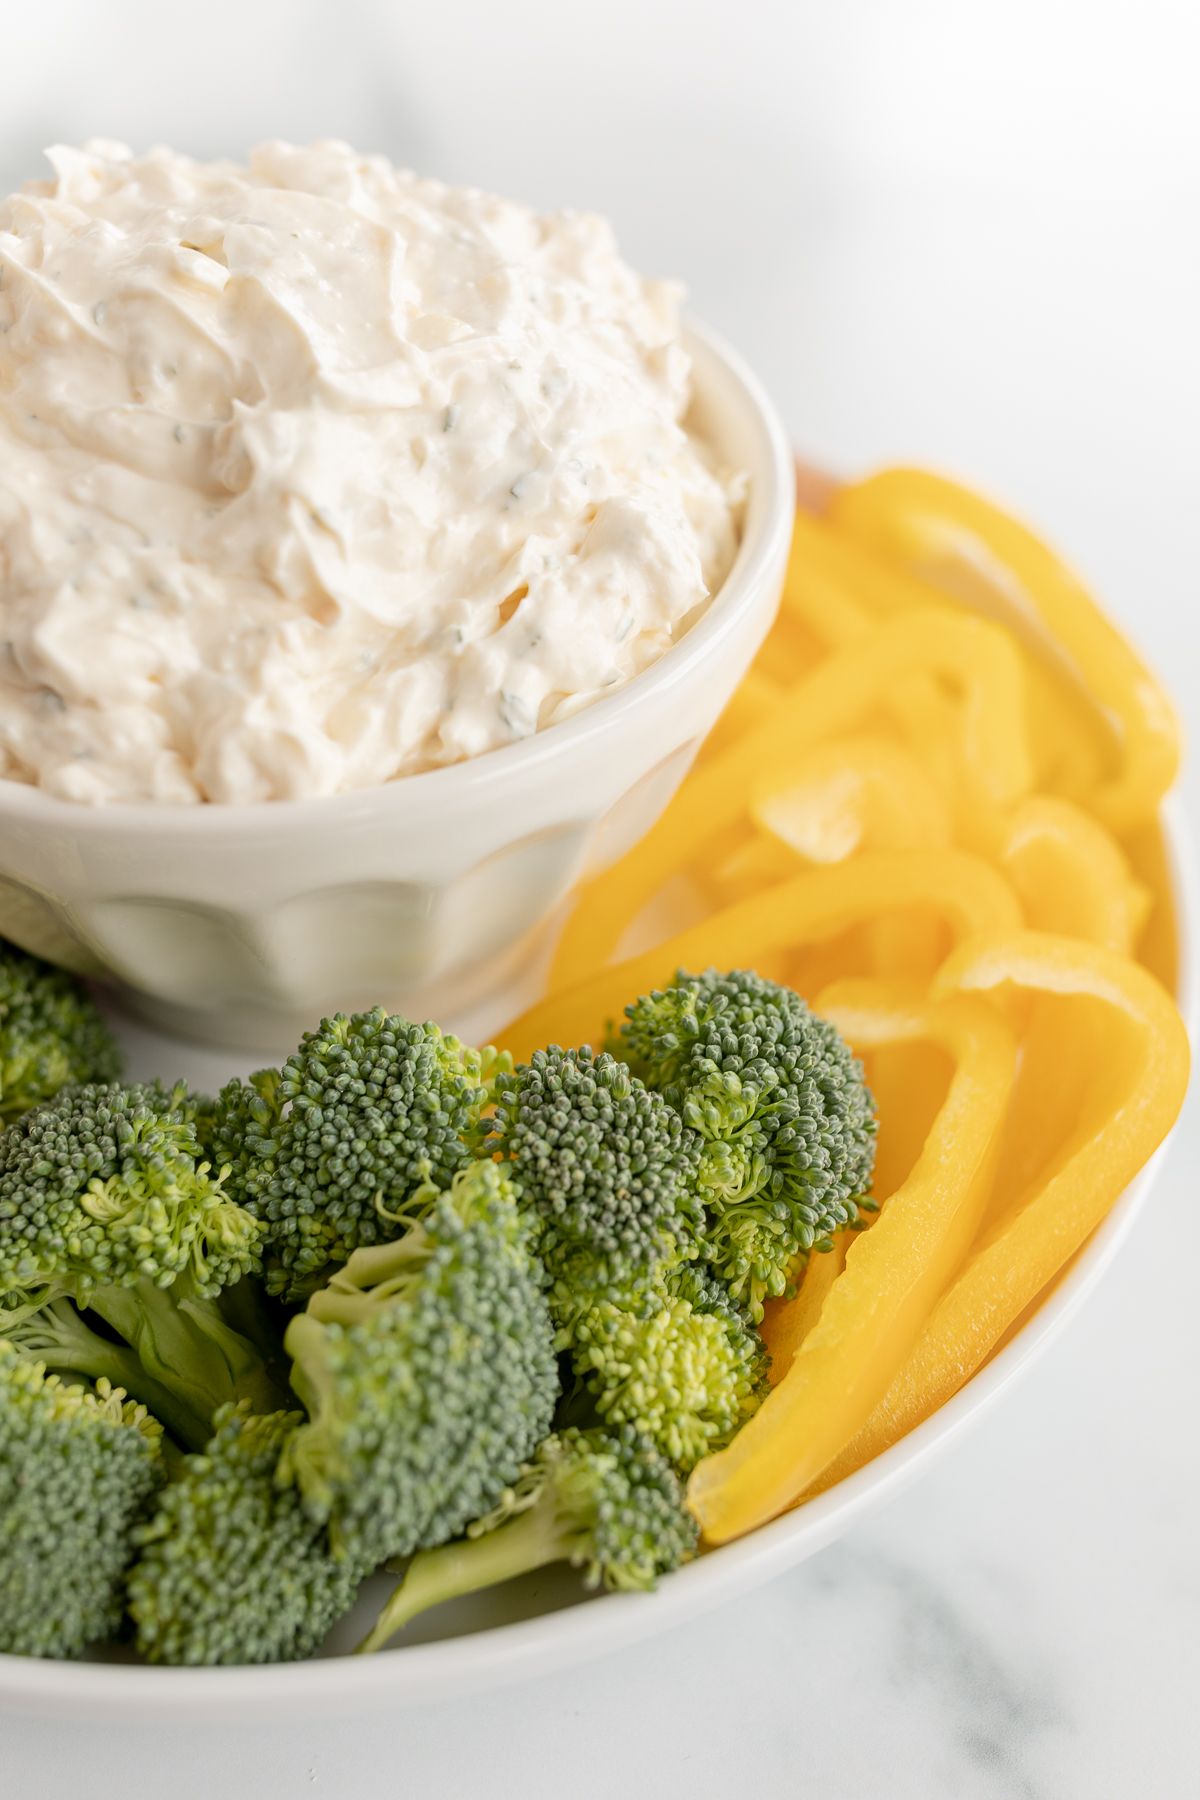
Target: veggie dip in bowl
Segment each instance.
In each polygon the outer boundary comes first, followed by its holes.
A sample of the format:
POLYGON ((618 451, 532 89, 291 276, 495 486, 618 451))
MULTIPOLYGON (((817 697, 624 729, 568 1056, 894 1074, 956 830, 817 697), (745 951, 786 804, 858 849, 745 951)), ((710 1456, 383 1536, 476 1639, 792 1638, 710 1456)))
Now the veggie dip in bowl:
POLYGON ((539 214, 526 205, 419 177, 337 142, 261 145, 243 166, 95 142, 50 151, 53 179, 28 185, 0 207, 0 775, 72 801, 248 804, 354 791, 491 751, 568 717, 653 664, 696 618, 733 563, 744 477, 684 424, 692 383, 676 284, 643 279, 622 260, 607 221, 582 213, 539 214))
POLYGON ((214 1042, 279 1046, 326 1013, 380 1002, 481 1035, 534 995, 552 918, 575 886, 636 843, 665 806, 770 627, 782 585, 793 502, 791 454, 769 399, 735 354, 679 312, 680 290, 631 271, 603 219, 528 207, 420 178, 337 143, 262 146, 243 167, 100 143, 51 153, 54 176, 0 203, 0 930, 33 952, 107 981, 154 1023, 214 1042))

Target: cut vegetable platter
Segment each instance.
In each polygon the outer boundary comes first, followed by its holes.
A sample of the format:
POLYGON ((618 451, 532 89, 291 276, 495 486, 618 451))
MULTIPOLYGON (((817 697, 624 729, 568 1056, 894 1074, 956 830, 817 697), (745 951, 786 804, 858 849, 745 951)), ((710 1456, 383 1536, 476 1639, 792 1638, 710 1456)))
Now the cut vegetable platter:
MULTIPOLYGON (((73 1664, 0 1656, 0 1703, 30 1709, 220 1716, 395 1706, 536 1676, 624 1645, 730 1599, 816 1552, 916 1475, 1022 1376, 1096 1285, 1147 1199, 1186 1086, 1194 885, 1185 830, 1167 795, 1178 755, 1170 709, 1153 678, 1068 572, 1025 530, 963 489, 901 469, 822 497, 821 515, 799 514, 780 621, 678 796, 644 842, 578 894, 547 972, 547 994, 494 1035, 519 1063, 545 1044, 602 1043, 629 1001, 670 984, 678 968, 752 969, 804 995, 864 1059, 880 1120, 873 1209, 798 1260, 786 1292, 768 1291, 763 1333, 773 1358, 771 1393, 738 1435, 692 1470, 688 1496, 705 1534, 700 1555, 662 1580, 655 1594, 584 1594, 571 1571, 544 1571, 436 1609, 375 1657, 348 1656, 393 1585, 376 1576, 312 1662, 236 1668, 148 1668, 119 1652, 73 1664)), ((122 1026, 132 1076, 175 1075, 208 1092, 247 1064, 122 1026)))

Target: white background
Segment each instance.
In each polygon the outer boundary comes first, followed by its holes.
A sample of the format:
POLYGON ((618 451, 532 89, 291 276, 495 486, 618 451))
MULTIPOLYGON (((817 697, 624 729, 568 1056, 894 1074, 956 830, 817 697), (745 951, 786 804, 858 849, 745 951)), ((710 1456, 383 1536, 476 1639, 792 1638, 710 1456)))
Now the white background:
MULTIPOLYGON (((1036 522, 1073 558, 1172 681, 1195 734, 1198 700, 1200 321, 1200 16, 1191 0, 687 0, 558 1, 206 0, 204 5, 0 0, 0 189, 41 172, 40 147, 94 133, 228 155, 265 136, 340 135, 446 178, 612 214, 632 261, 688 280, 696 310, 726 331, 760 369, 802 450, 848 473, 894 458, 931 462, 991 490, 1036 522)), ((950 1800, 1193 1796, 1200 1788, 1200 1556, 1197 1552, 1196 1274, 1196 1116, 1183 1129, 1149 1220, 1090 1309, 1023 1388, 917 1490, 817 1560, 764 1592, 630 1654, 493 1698, 349 1723, 168 1731, 131 1721, 85 1730, 0 1717, 0 1793, 22 1795, 290 1797, 640 1795, 950 1800)))

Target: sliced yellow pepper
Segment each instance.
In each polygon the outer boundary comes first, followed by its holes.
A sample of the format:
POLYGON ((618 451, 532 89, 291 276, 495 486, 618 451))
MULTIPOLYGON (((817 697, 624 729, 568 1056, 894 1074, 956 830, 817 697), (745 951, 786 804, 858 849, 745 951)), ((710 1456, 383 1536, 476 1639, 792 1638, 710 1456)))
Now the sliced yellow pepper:
MULTIPOLYGON (((769 845, 787 846, 808 863, 840 861, 862 849, 909 849, 946 846, 952 839, 947 801, 922 761, 905 745, 877 734, 829 739, 797 758, 785 772, 765 771, 752 794, 750 818, 764 833, 757 856, 743 847, 735 865, 743 893, 748 891, 748 877, 768 870, 769 845)), ((945 953, 936 919, 891 914, 869 927, 874 952, 861 967, 878 974, 931 974, 945 953)))
MULTIPOLYGON (((950 605, 935 588, 922 588, 902 574, 883 570, 852 541, 846 541, 819 520, 798 514, 794 524, 793 540, 782 604, 784 614, 801 619, 812 633, 831 650, 844 649, 902 611, 950 605)), ((948 774, 961 767, 961 755, 956 755, 954 704, 933 673, 917 670, 909 672, 880 699, 881 718, 901 729, 910 743, 927 753, 936 745, 948 774)), ((954 785, 946 779, 947 792, 954 785)))
POLYGON ((829 1251, 810 1253, 794 1298, 783 1300, 768 1299, 760 1329, 761 1336, 771 1359, 769 1378, 772 1387, 777 1386, 786 1374, 800 1345, 817 1322, 826 1297, 843 1267, 850 1233, 845 1231, 836 1233, 829 1251))
POLYGON ((1122 845, 1135 877, 1151 897, 1151 904, 1136 947, 1137 959, 1172 992, 1177 991, 1179 976, 1179 936, 1174 897, 1176 884, 1172 859, 1163 823, 1156 818, 1123 837, 1122 845))
POLYGON ((945 918, 958 941, 1014 930, 1020 924, 1020 909, 1010 887, 991 866, 963 851, 945 849, 932 851, 864 853, 847 863, 809 870, 710 917, 647 952, 619 964, 606 967, 538 1002, 500 1034, 500 1042, 519 1062, 547 1044, 575 1045, 602 1040, 609 1022, 621 1019, 624 1007, 640 995, 669 983, 679 969, 757 967, 762 957, 782 947, 802 944, 897 908, 926 906, 945 918))
POLYGON ((1178 771, 1179 726, 1164 690, 1121 633, 1107 619, 1072 572, 1032 533, 978 496, 948 480, 914 469, 892 469, 838 492, 830 511, 837 526, 858 534, 899 563, 924 567, 939 563, 976 566, 993 592, 1006 592, 1017 609, 1033 616, 1062 655, 1068 658, 1089 698, 1118 723, 1121 742, 1120 766, 1083 798, 1089 808, 1114 831, 1130 830, 1150 818, 1178 771))
POLYGON ((711 863, 699 877, 717 907, 734 903, 792 876, 804 865, 796 853, 778 838, 760 832, 748 832, 741 836, 737 845, 719 859, 714 853, 711 863))
POLYGON ((1125 954, 1133 952, 1149 909, 1149 894, 1136 880, 1118 844, 1097 821, 1067 800, 1041 795, 1027 798, 1015 808, 1008 821, 998 860, 1022 901, 1027 924, 1033 929, 1075 936, 1125 954))
POLYGON ((699 761, 712 760, 716 754, 730 747, 748 730, 760 723, 763 716, 781 699, 783 688, 754 666, 745 675, 701 750, 699 761))
POLYGON ((792 544, 782 599, 783 615, 797 619, 830 650, 843 649, 863 636, 879 622, 867 595, 860 595, 837 563, 837 541, 827 527, 799 513, 794 521, 792 544))
POLYGON ((1078 940, 1023 932, 985 947, 965 946, 948 961, 936 983, 940 994, 998 994, 1011 989, 1101 1003, 1089 1009, 1093 1078, 1085 1111, 1068 1124, 1069 1147, 972 1257, 939 1302, 914 1347, 866 1425, 826 1477, 824 1486, 872 1458, 949 1399, 986 1360, 1007 1332, 1084 1243, 1173 1125, 1186 1091, 1190 1055, 1186 1033, 1174 1004, 1155 979, 1129 960, 1078 940), (1097 1028, 1102 1011, 1108 1013, 1106 1033, 1097 1028))
MULTIPOLYGON (((1009 610, 973 568, 931 571, 906 556, 906 546, 887 542, 877 546, 865 535, 857 511, 857 487, 835 493, 828 522, 797 519, 784 605, 800 612, 818 635, 837 647, 884 619, 904 611, 938 605, 954 608, 964 604, 985 616, 1006 615, 1009 610), (822 630, 820 619, 826 611, 831 622, 822 630)), ((1116 755, 1116 738, 1078 685, 1031 642, 1025 661, 1028 721, 1042 784, 1073 795, 1092 791, 1116 755)), ((929 678, 915 675, 902 682, 888 700, 888 713, 918 742, 936 726, 944 734, 945 698, 929 678)))
POLYGON ((1000 1012, 985 1001, 961 996, 930 1002, 914 991, 865 982, 828 990, 816 1003, 856 1048, 932 1041, 943 1045, 955 1062, 950 1088, 916 1165, 904 1185, 884 1202, 879 1218, 849 1246, 845 1266, 825 1298, 816 1323, 803 1339, 786 1374, 728 1448, 701 1461, 691 1476, 687 1497, 708 1542, 723 1543, 771 1519, 797 1500, 868 1420, 971 1242, 986 1196, 1015 1068, 1016 1037, 1000 1012))
POLYGON ((790 691, 776 708, 725 753, 693 772, 650 833, 610 870, 584 887, 565 928, 553 963, 552 982, 558 986, 609 959, 625 922, 636 916, 668 877, 700 856, 711 837, 745 815, 748 795, 764 770, 780 767, 824 737, 854 728, 865 713, 892 689, 900 676, 915 670, 936 671, 955 681, 963 692, 961 762, 975 783, 979 812, 1014 803, 1028 791, 1032 776, 1025 736, 1020 656, 1006 633, 985 621, 932 610, 899 618, 829 659, 790 691))
POLYGON ((920 760, 903 745, 876 734, 832 739, 800 754, 787 770, 767 772, 752 792, 748 811, 750 831, 738 830, 736 843, 722 851, 710 843, 700 880, 718 904, 729 904, 797 872, 804 865, 843 860, 861 848, 911 848, 949 844, 950 828, 946 802, 920 760))
POLYGON ((812 747, 782 769, 765 769, 752 788, 749 809, 752 822, 810 863, 840 862, 860 848, 894 849, 943 846, 950 842, 950 824, 944 798, 917 757, 904 746, 877 734, 833 738, 812 747))

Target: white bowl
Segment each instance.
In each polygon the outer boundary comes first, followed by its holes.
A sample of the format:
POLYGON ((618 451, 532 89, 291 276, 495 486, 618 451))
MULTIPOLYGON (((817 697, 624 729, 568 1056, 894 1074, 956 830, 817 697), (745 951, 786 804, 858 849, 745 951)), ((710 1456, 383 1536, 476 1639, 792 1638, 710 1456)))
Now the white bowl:
MULTIPOLYGON (((325 1656, 311 1662, 242 1669, 176 1669, 112 1663, 57 1663, 0 1655, 0 1710, 122 1722, 302 1718, 364 1710, 392 1711, 409 1704, 460 1697, 509 1682, 546 1675, 634 1642, 739 1596, 816 1553, 927 1467, 1027 1371, 1094 1289, 1132 1229, 1163 1164, 1164 1143, 1024 1326, 952 1400, 880 1457, 812 1502, 731 1544, 718 1548, 666 1578, 655 1594, 582 1596, 574 1576, 552 1571, 438 1610, 409 1629, 404 1642, 368 1659, 343 1655, 369 1625, 391 1584, 376 1577, 355 1614, 336 1631, 325 1656)), ((1169 850, 1181 941, 1180 1005, 1192 1025, 1197 1001, 1194 966, 1186 935, 1196 914, 1196 881, 1180 813, 1168 807, 1169 850)), ((210 1079, 206 1053, 195 1053, 198 1067, 179 1070, 187 1078, 210 1079)))
POLYGON ((783 583, 793 505, 793 468, 785 434, 767 397, 742 361, 709 332, 693 325, 687 339, 694 361, 694 421, 730 465, 746 469, 750 486, 741 544, 732 571, 702 618, 655 666, 568 722, 467 763, 339 797, 238 807, 79 806, 18 783, 0 781, 0 933, 43 956, 116 985, 132 1010, 174 1031, 213 1042, 289 1048, 321 1015, 384 1003, 417 1018, 432 1017, 469 1035, 485 1034, 533 997, 545 923, 581 878, 605 868, 646 832, 676 790, 702 740, 734 691, 773 620, 783 583))

